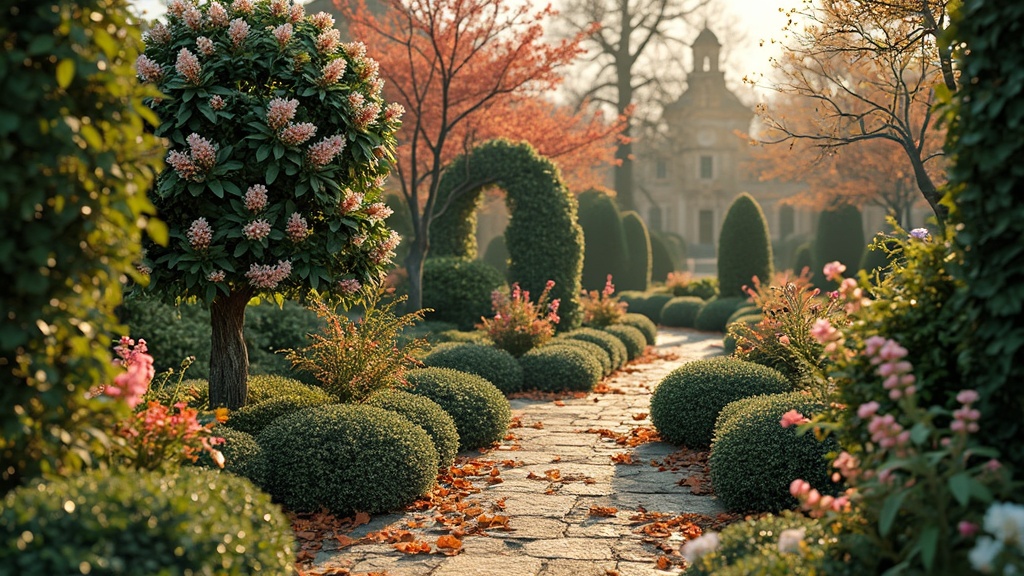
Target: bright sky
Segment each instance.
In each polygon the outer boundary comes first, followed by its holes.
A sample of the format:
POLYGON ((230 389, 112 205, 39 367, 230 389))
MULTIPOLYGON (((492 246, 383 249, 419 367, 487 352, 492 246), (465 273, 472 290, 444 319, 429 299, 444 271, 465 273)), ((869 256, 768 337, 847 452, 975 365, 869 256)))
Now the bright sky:
MULTIPOLYGON (((801 5, 804 0, 712 0, 715 11, 721 10, 724 15, 708 18, 711 22, 726 21, 738 32, 745 35, 743 46, 729 47, 728 54, 729 59, 726 63, 727 77, 733 86, 737 85, 745 75, 767 74, 770 70, 769 57, 775 54, 770 43, 771 38, 779 39, 787 20, 780 8, 784 10, 801 5), (765 47, 758 47, 763 39, 765 47)), ((154 18, 163 15, 166 0, 133 0, 133 3, 143 11, 147 17, 154 18)), ((729 41, 728 35, 719 30, 715 30, 715 24, 710 25, 724 43, 729 41)))

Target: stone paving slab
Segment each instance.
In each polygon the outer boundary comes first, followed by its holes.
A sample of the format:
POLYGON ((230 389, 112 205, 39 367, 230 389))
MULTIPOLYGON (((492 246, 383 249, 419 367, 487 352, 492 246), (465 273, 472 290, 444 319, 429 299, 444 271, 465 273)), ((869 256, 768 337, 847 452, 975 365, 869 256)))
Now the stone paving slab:
MULTIPOLYGON (((631 367, 629 372, 617 372, 607 382, 609 389, 620 393, 591 394, 584 398, 563 400, 562 407, 550 401, 515 399, 509 403, 523 427, 511 430, 512 438, 488 454, 462 454, 474 458, 515 461, 518 467, 501 469, 502 483, 491 485, 478 482, 481 491, 470 499, 484 507, 504 508, 501 514, 509 516, 509 530, 488 529, 485 535, 466 535, 458 555, 404 555, 387 544, 358 544, 337 550, 337 542, 326 541, 312 569, 347 568, 352 574, 379 573, 397 576, 603 576, 614 570, 621 576, 663 576, 677 572, 657 570, 654 563, 661 553, 635 533, 630 518, 639 507, 652 512, 718 514, 725 511, 715 497, 690 494, 689 488, 679 484, 688 471, 660 471, 649 463, 674 453, 677 447, 662 443, 648 443, 630 448, 586 430, 607 429, 620 434, 650 423, 648 418, 650 393, 665 375, 688 361, 721 354, 721 336, 682 329, 659 329, 656 351, 675 357, 631 367), (619 512, 611 517, 590 517, 591 506, 614 507, 619 512), (636 464, 618 466, 611 457, 630 452, 636 464), (560 481, 544 477, 546 471, 559 471, 560 481)), ((406 522, 432 513, 410 512, 377 516, 350 537, 356 538, 386 527, 406 528, 406 522)), ((431 543, 444 532, 427 525, 417 535, 431 543)))

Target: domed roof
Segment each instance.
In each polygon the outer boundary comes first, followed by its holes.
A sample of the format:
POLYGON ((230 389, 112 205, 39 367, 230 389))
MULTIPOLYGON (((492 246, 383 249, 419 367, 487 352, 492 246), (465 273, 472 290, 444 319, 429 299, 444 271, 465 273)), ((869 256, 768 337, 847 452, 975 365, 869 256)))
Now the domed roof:
POLYGON ((705 26, 694 41, 692 46, 705 45, 712 45, 718 47, 722 46, 717 37, 710 29, 705 26))

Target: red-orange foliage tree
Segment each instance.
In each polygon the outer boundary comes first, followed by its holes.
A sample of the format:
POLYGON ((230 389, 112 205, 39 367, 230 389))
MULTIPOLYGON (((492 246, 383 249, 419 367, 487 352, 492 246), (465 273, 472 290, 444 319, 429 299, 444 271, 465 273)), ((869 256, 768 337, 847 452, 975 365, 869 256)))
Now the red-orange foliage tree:
POLYGON ((550 6, 536 12, 528 3, 515 5, 499 0, 387 0, 382 14, 370 11, 362 0, 355 0, 355 4, 342 5, 353 36, 374 45, 388 96, 407 109, 401 133, 397 174, 402 194, 410 210, 414 236, 405 262, 409 277, 409 305, 415 309, 422 305, 422 266, 430 247, 429 226, 435 217, 437 192, 446 164, 478 142, 499 136, 529 140, 541 154, 565 156, 573 170, 592 164, 609 149, 619 124, 606 125, 599 116, 568 112, 541 100, 540 95, 560 83, 559 69, 580 55, 579 38, 553 43, 544 42, 544 25, 554 14, 550 6))

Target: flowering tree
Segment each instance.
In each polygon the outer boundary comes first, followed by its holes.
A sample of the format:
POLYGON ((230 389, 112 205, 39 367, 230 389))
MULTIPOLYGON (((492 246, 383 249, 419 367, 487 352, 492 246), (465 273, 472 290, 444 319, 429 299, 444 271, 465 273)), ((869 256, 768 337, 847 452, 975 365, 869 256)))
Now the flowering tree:
POLYGON ((155 289, 170 299, 196 297, 210 305, 213 330, 210 369, 210 400, 212 406, 238 407, 245 403, 248 362, 242 331, 246 303, 255 296, 301 297, 312 291, 354 295, 362 284, 380 279, 400 238, 382 222, 392 212, 379 199, 393 153, 402 107, 383 103, 377 62, 367 57, 362 43, 342 43, 332 17, 323 12, 309 17, 291 0, 236 0, 228 7, 216 1, 171 0, 166 23, 157 23, 147 34, 147 48, 136 64, 141 80, 154 83, 166 96, 151 103, 163 121, 156 133, 170 141, 169 169, 161 174, 151 198, 170 229, 168 246, 150 245, 142 266, 155 289))

